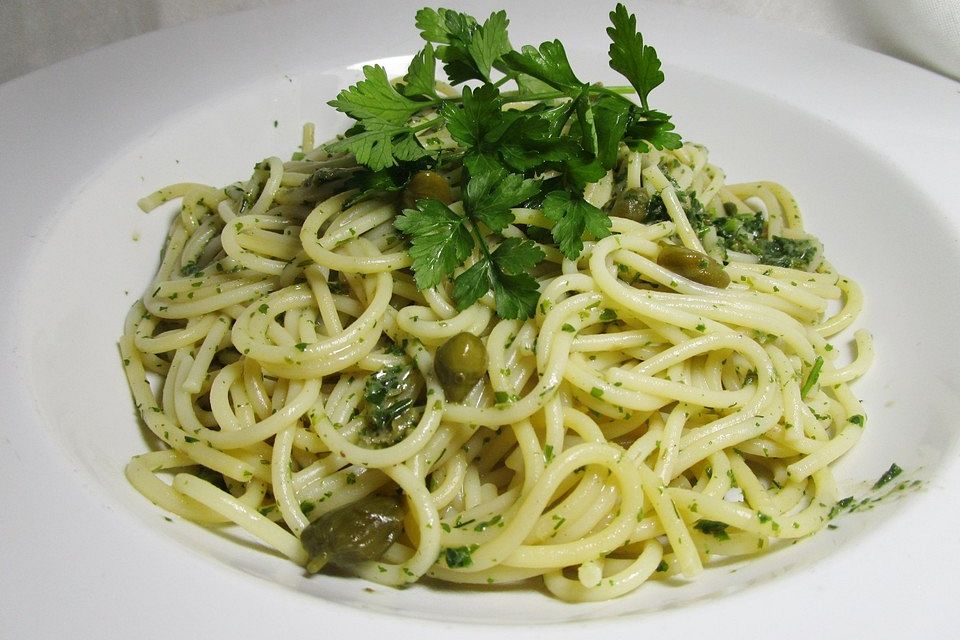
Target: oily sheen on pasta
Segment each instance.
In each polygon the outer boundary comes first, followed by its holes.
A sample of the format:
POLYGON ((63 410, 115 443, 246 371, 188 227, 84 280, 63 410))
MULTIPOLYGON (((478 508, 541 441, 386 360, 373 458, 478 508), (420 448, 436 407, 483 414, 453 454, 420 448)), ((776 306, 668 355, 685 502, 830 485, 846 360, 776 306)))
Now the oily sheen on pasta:
MULTIPOLYGON (((807 238, 796 203, 784 187, 768 182, 728 184, 703 147, 688 142, 676 150, 634 152, 623 146, 615 168, 585 191, 587 201, 613 212, 610 236, 587 242, 576 261, 543 244, 546 259, 532 273, 541 287, 535 315, 525 321, 498 318, 491 293, 459 312, 447 284, 420 291, 413 280, 405 239, 392 224, 404 206, 395 195, 352 202, 345 178, 317 184, 316 174, 355 167, 353 157, 314 146, 309 126, 295 161, 273 157, 258 163, 250 179, 225 187, 173 184, 140 201, 144 211, 179 199, 159 268, 147 294, 129 312, 120 346, 133 397, 142 419, 159 441, 156 450, 132 458, 125 475, 142 494, 172 514, 200 523, 232 522, 298 564, 309 561, 299 536, 315 520, 375 495, 397 497, 402 510, 401 530, 380 558, 359 561, 349 569, 370 581, 397 586, 421 580, 491 586, 534 579, 561 600, 588 601, 617 597, 664 576, 694 577, 714 558, 759 554, 825 527, 837 498, 831 465, 856 443, 864 423, 863 410, 847 385, 865 372, 871 358, 869 335, 857 331, 854 361, 844 363, 829 339, 852 324, 863 304, 858 287, 819 256, 808 256, 808 270, 758 263, 756 257, 730 249, 723 268, 731 282, 725 289, 704 284, 657 264, 664 245, 677 245, 715 256, 718 224, 705 234, 690 219, 705 210, 724 220, 761 219, 766 237, 807 238), (447 398, 434 369, 437 348, 463 331, 479 338, 486 352, 486 373, 459 402, 447 398), (377 403, 401 374, 417 383, 385 432, 370 427, 385 414, 377 403), (659 206, 663 219, 646 222, 616 215, 624 194, 659 206)), ((555 224, 535 208, 517 208, 504 237, 531 237, 555 224)), ((444 176, 458 200, 460 172, 452 168, 444 176)))

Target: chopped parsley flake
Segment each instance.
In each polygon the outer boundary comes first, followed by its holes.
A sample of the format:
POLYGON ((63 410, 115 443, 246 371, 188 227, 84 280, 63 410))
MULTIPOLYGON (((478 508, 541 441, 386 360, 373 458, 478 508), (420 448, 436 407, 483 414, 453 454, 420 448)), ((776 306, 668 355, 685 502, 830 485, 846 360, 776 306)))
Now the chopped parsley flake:
POLYGON ((876 490, 884 486, 902 473, 902 468, 895 463, 892 463, 888 470, 884 472, 878 480, 873 484, 872 489, 876 490))
POLYGON ((466 546, 452 547, 446 549, 444 555, 447 566, 451 568, 463 568, 472 565, 472 552, 476 549, 476 545, 471 545, 470 547, 466 546))
POLYGON ((722 541, 729 540, 729 535, 726 531, 729 525, 725 523, 717 521, 705 519, 698 519, 694 524, 694 528, 706 534, 712 535, 717 539, 722 541))

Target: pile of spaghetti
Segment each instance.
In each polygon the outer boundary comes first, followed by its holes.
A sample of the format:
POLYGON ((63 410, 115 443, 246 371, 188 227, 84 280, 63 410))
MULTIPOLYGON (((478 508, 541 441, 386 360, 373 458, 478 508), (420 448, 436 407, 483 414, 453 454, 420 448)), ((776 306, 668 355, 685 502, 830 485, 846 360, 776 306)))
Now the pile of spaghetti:
MULTIPOLYGON (((729 184, 701 146, 678 141, 666 116, 645 108, 649 88, 637 87, 643 105, 624 108, 626 123, 607 154, 602 122, 591 153, 587 134, 622 97, 591 84, 575 95, 535 64, 556 55, 551 44, 502 52, 495 67, 542 85, 511 105, 487 83, 490 67, 473 58, 483 86, 460 93, 416 86, 416 68, 388 89, 417 105, 388 136, 393 149, 372 157, 357 138, 378 133, 369 116, 350 111, 348 90, 337 101, 359 124, 333 143, 315 146, 310 125, 291 161, 272 157, 257 164, 251 178, 225 187, 174 184, 140 201, 144 211, 180 199, 158 271, 147 293, 128 315, 119 349, 142 421, 163 444, 131 461, 125 474, 140 492, 167 511, 199 523, 232 523, 313 572, 331 563, 380 584, 399 585, 421 580, 494 585, 537 578, 561 600, 586 601, 618 597, 659 576, 695 576, 711 558, 757 554, 825 527, 837 498, 831 465, 856 443, 866 419, 848 385, 870 365, 870 336, 857 331, 854 361, 841 364, 829 339, 852 324, 863 303, 858 287, 824 261, 821 244, 805 232, 793 197, 774 183, 729 184), (458 119, 482 111, 481 99, 493 105, 490 118, 513 117, 502 129, 556 110, 568 112, 552 132, 565 146, 538 137, 539 163, 470 143, 458 119), (590 160, 596 175, 578 184, 590 160), (560 155, 576 143, 576 162, 560 155)), ((470 34, 489 42, 498 13, 482 24, 451 11, 423 11, 417 23, 447 25, 413 62, 446 61, 448 77, 458 72, 470 34)), ((632 18, 620 7, 611 15, 614 46, 636 44, 632 18)), ((365 82, 376 82, 383 69, 367 68, 365 82)))

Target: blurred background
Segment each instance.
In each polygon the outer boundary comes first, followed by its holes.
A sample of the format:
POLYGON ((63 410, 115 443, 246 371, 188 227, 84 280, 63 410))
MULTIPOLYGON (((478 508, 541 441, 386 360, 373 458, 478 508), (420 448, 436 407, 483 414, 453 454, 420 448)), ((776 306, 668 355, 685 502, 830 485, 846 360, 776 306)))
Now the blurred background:
MULTIPOLYGON (((287 0, 0 0, 0 83, 91 49, 146 32, 236 11, 283 3, 287 0)), ((735 15, 746 16, 845 41, 904 60, 960 81, 960 0, 653 0, 658 2, 689 5, 735 15)), ((491 8, 509 8, 509 3, 522 0, 500 0, 491 3, 491 8)), ((441 1, 426 4, 443 5, 441 1)))

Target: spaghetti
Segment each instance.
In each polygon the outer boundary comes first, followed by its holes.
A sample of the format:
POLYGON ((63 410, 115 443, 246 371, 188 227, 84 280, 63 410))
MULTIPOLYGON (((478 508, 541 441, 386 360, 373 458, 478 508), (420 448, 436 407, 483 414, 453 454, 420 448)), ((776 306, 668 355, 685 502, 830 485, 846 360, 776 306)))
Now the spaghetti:
MULTIPOLYGON (((125 473, 139 492, 166 510, 199 523, 230 522, 304 566, 309 558, 299 538, 312 522, 373 495, 402 496, 401 529, 382 557, 356 563, 352 571, 379 584, 400 585, 421 579, 489 585, 538 578, 558 599, 588 601, 617 597, 663 575, 695 576, 712 557, 753 555, 825 527, 837 497, 831 467, 859 438, 865 417, 848 384, 866 372, 872 356, 869 334, 858 330, 853 363, 840 364, 828 339, 852 324, 863 304, 858 286, 823 260, 817 243, 805 269, 759 263, 756 256, 722 247, 718 235, 734 221, 762 220, 762 238, 807 239, 796 204, 784 188, 772 183, 727 184, 702 147, 689 143, 676 150, 622 151, 616 169, 586 191, 587 200, 614 211, 611 236, 588 242, 576 261, 543 244, 546 259, 534 272, 541 289, 536 315, 528 320, 500 320, 490 295, 458 312, 447 286, 418 290, 403 239, 392 225, 401 208, 394 196, 352 202, 344 183, 354 166, 350 156, 314 148, 309 126, 296 160, 266 159, 249 179, 223 189, 191 183, 169 186, 140 201, 144 211, 180 198, 156 278, 128 315, 120 348, 135 404, 163 447, 133 458, 125 473), (438 347, 463 331, 480 338, 486 352, 486 375, 457 403, 447 398, 433 366, 438 347), (657 258, 668 243, 725 259, 728 288, 709 286, 659 265, 657 258), (401 409, 384 413, 376 400, 396 387, 399 373, 418 382, 401 409), (625 193, 644 201, 646 220, 615 215, 625 193), (388 429, 371 438, 372 409, 388 429), (695 228, 703 210, 714 216, 709 228, 695 228), (320 183, 313 176, 338 174, 344 177, 320 183)), ((537 209, 517 208, 504 236, 530 238, 554 224, 537 209)), ((446 174, 456 196, 458 172, 446 174)))

